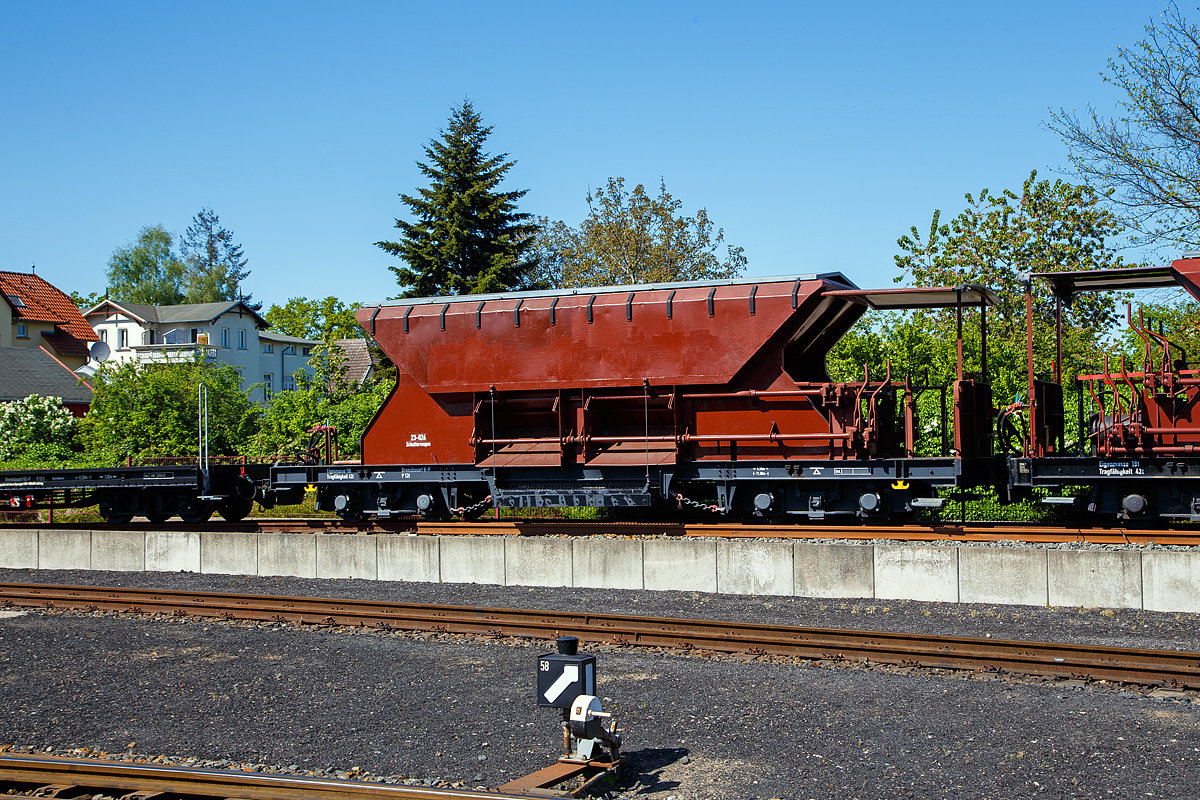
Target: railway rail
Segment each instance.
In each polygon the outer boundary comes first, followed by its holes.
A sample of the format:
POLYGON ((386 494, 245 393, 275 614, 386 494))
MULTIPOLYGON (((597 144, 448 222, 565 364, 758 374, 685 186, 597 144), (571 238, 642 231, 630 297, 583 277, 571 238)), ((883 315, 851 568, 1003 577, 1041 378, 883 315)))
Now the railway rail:
POLYGON ((1104 680, 1122 683, 1200 689, 1200 653, 1101 646, 848 630, 721 621, 559 611, 474 607, 224 593, 5 583, 0 585, 0 604, 9 607, 124 611, 233 619, 378 627, 384 629, 549 639, 564 635, 578 636, 583 642, 764 655, 770 654, 817 660, 854 661, 957 670, 988 670, 1080 680, 1104 680))
POLYGON ((76 759, 51 756, 24 756, 2 755, 0 759, 0 792, 25 793, 37 796, 88 800, 98 795, 126 800, 226 800, 230 798, 249 800, 506 800, 529 795, 499 793, 492 791, 447 789, 337 780, 288 775, 249 773, 116 762, 94 759, 76 759))
POLYGON ((288 518, 260 518, 231 523, 212 521, 201 524, 188 524, 177 520, 159 523, 133 522, 115 526, 104 523, 6 523, 0 516, 0 528, 173 531, 345 533, 412 533, 428 535, 616 536, 642 536, 659 535, 671 537, 878 540, 965 542, 1015 541, 1032 543, 1151 544, 1178 546, 1200 546, 1200 527, 1188 526, 1169 529, 1147 529, 1116 527, 1059 527, 1004 523, 871 525, 765 525, 718 523, 601 522, 562 520, 497 520, 473 522, 431 522, 415 520, 351 523, 338 519, 288 518))

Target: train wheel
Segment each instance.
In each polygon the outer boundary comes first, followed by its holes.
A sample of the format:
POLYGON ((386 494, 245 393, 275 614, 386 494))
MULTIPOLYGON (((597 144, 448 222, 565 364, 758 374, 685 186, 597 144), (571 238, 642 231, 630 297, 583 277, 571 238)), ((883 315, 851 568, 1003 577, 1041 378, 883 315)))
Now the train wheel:
POLYGON ((253 501, 246 502, 236 497, 231 497, 220 502, 216 507, 217 512, 226 522, 236 522, 245 518, 253 508, 253 501))
POLYGON ((190 504, 188 508, 180 510, 179 515, 183 522, 189 524, 201 524, 208 521, 211 517, 214 509, 213 504, 209 501, 201 501, 197 500, 190 504))
POLYGON ((101 499, 98 505, 98 513, 104 521, 112 525, 124 525, 131 521, 134 515, 132 511, 128 511, 130 504, 119 497, 108 496, 101 499))

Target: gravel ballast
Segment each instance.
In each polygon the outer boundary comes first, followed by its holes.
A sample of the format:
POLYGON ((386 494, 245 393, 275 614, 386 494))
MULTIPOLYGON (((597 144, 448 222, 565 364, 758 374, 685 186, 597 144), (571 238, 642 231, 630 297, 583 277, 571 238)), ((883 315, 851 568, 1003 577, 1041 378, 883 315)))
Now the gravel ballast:
MULTIPOLYGON (((100 751, 221 767, 379 778, 397 782, 491 788, 551 763, 561 743, 556 712, 536 708, 533 696, 535 658, 548 644, 461 636, 396 634, 355 629, 108 614, 12 612, 0 619, 0 746, 100 751)), ((652 650, 598 648, 600 693, 620 721, 632 763, 613 796, 701 799, 937 797, 1195 797, 1200 775, 1200 706, 1190 698, 1158 699, 1137 691, 918 670, 847 669, 783 659, 709 658, 652 650)), ((1200 650, 1198 617, 1120 609, 1078 609, 621 591, 158 573, 0 570, 0 582, 76 584, 536 608, 765 621, 789 624, 1200 650)))
MULTIPOLYGON (((0 744, 55 750, 77 748, 202 760, 206 766, 260 765, 321 774, 384 775, 400 781, 494 787, 555 759, 560 740, 555 713, 533 706, 534 658, 546 645, 514 642, 498 644, 472 637, 415 637, 349 629, 122 616, 10 612, 0 622, 0 744)), ((1193 797, 1200 782, 1200 709, 1192 704, 1049 684, 972 680, 917 671, 908 674, 759 661, 718 660, 628 649, 600 652, 599 685, 606 706, 618 715, 633 762, 617 793, 621 797, 695 798, 1064 797, 1193 797)))

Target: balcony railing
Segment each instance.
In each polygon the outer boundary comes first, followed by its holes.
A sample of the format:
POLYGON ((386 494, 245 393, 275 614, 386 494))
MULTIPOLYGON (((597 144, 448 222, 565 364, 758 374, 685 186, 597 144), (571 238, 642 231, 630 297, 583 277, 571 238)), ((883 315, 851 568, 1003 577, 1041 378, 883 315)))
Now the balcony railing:
POLYGON ((209 364, 217 362, 217 347, 193 343, 139 345, 134 348, 140 363, 188 363, 197 362, 209 364))

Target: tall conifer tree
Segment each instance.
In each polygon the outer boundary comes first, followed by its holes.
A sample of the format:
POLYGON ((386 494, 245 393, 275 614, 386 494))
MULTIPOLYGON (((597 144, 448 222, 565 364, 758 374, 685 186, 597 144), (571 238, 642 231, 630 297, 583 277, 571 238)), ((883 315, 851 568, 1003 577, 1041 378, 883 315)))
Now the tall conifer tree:
POLYGON ((261 308, 262 303, 250 304, 250 295, 242 292, 241 283, 250 273, 242 246, 234 241, 233 233, 221 226, 218 216, 211 208, 202 208, 180 239, 180 249, 187 271, 183 284, 187 303, 207 303, 225 301, 242 300, 256 310, 261 308))
POLYGON ((496 292, 531 287, 536 263, 533 242, 537 229, 529 214, 517 212, 515 202, 526 194, 527 190, 501 192, 496 190, 515 161, 506 161, 507 153, 491 156, 482 149, 493 127, 484 125, 468 99, 452 109, 448 127, 424 149, 430 163, 417 162, 420 169, 430 180, 430 187, 417 189, 417 197, 401 194, 415 221, 397 219, 395 226, 403 232, 399 242, 376 242, 378 247, 404 260, 408 266, 392 267, 405 297, 496 292))

